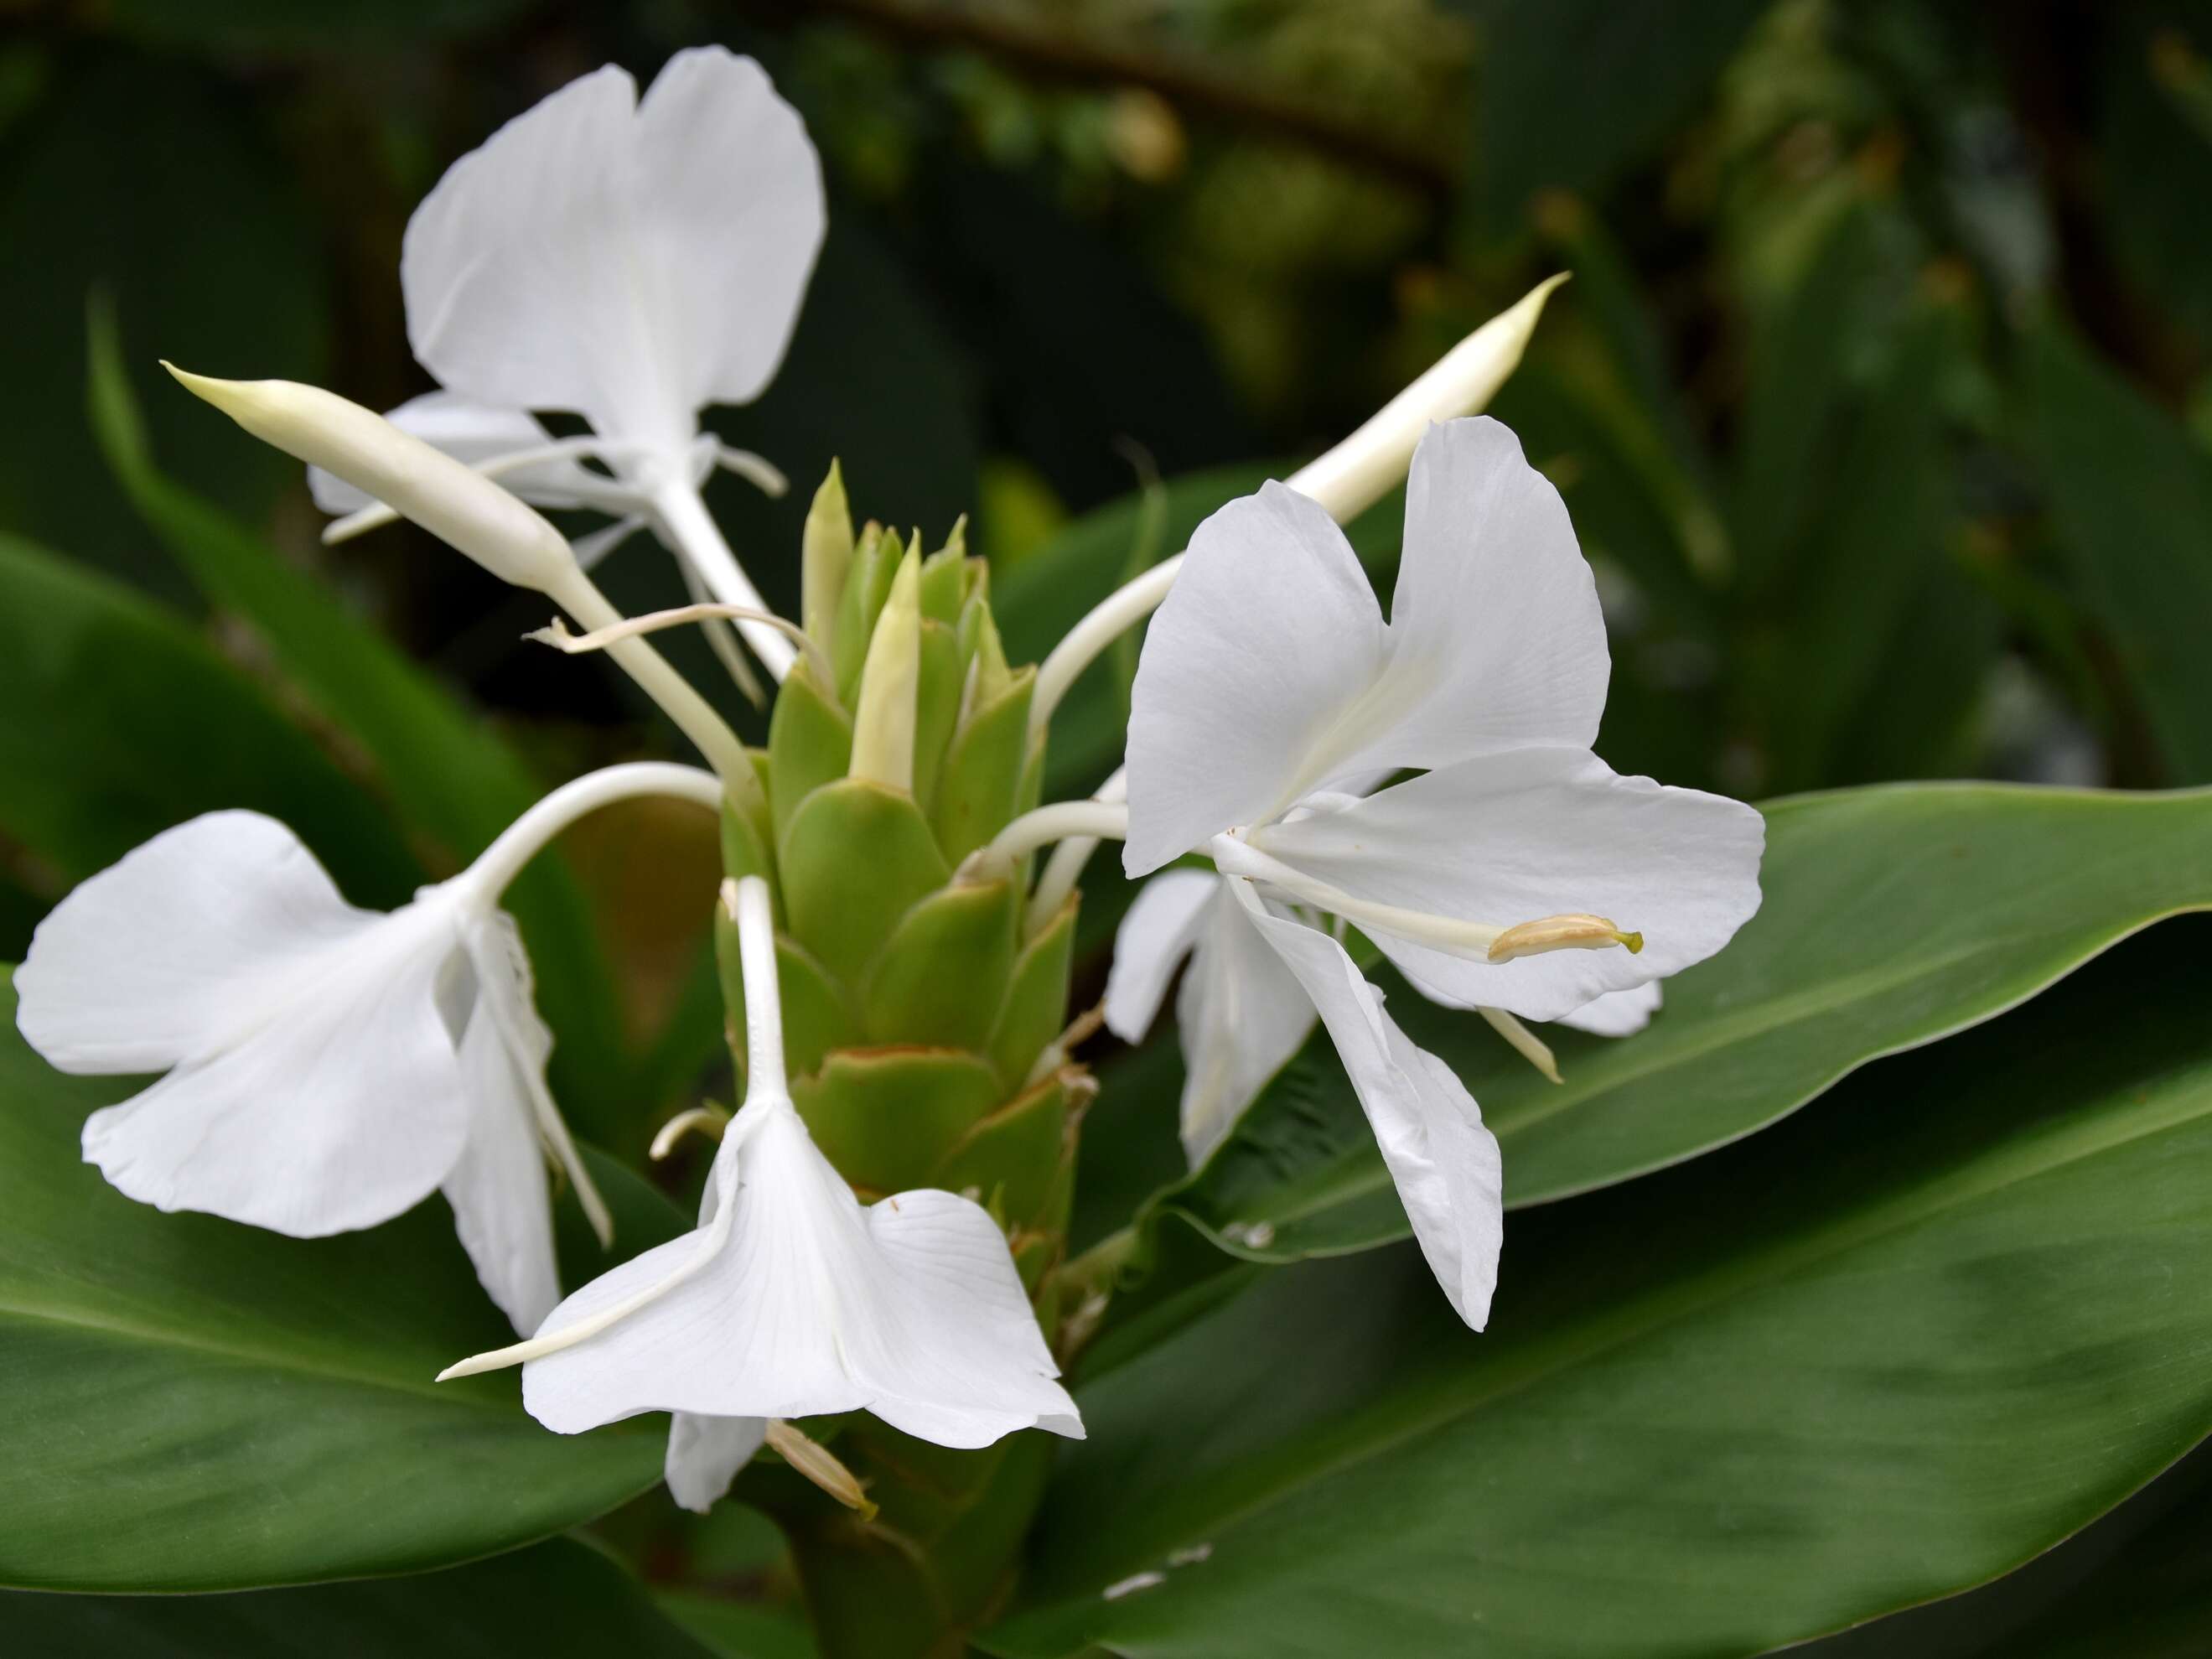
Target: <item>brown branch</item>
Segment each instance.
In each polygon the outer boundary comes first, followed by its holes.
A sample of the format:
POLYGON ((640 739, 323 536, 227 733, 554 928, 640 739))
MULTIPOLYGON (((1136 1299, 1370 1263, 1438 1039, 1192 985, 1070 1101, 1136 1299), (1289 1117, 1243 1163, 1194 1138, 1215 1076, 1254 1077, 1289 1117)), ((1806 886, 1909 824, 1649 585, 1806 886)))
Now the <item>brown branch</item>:
POLYGON ((1056 33, 961 5, 912 4, 906 0, 808 0, 799 9, 805 16, 834 16, 927 50, 971 49, 996 58, 1030 79, 1083 86, 1131 86, 1150 90, 1191 117, 1302 145, 1339 162, 1370 170, 1434 196, 1449 194, 1459 182, 1452 159, 1260 88, 1224 77, 1196 64, 1073 35, 1056 33))

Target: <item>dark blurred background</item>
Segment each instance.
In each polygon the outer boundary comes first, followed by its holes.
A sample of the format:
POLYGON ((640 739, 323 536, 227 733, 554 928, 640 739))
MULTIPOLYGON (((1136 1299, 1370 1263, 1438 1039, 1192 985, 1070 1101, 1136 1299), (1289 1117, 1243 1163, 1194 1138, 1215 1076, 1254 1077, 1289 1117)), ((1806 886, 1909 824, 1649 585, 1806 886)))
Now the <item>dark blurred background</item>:
MULTIPOLYGON (((1557 268, 1574 271, 1498 409, 1565 493, 1598 572, 1615 643, 1615 686, 1601 746, 1616 766, 1752 796, 1886 778, 1963 775, 2142 787, 2212 781, 2212 4, 1650 0, 838 0, 811 5, 447 0, 106 0, 8 6, 0 64, 0 527, 199 616, 249 671, 257 665, 117 486, 84 416, 87 296, 111 301, 158 465, 319 572, 557 771, 636 748, 641 713, 608 675, 520 643, 543 610, 404 529, 325 550, 297 472, 167 384, 157 356, 220 374, 305 378, 382 408, 430 385, 407 353, 396 268, 406 216, 448 161, 565 80, 611 59, 647 80, 672 49, 711 40, 758 55, 806 118, 832 181, 831 234, 787 363, 765 398, 714 421, 799 481, 780 505, 725 479, 714 503, 770 595, 792 594, 803 497, 836 453, 861 513, 941 532, 961 511, 997 567, 1016 648, 1041 652, 1073 592, 1103 591, 1146 534, 1173 536, 1225 495, 1338 436, 1463 332, 1557 268), (1125 500, 1162 478, 1150 518, 1125 500)), ((668 562, 641 544, 611 566, 617 600, 643 609, 678 597, 668 562)), ((10 874, 27 919, 58 879, 25 851, 10 874)))

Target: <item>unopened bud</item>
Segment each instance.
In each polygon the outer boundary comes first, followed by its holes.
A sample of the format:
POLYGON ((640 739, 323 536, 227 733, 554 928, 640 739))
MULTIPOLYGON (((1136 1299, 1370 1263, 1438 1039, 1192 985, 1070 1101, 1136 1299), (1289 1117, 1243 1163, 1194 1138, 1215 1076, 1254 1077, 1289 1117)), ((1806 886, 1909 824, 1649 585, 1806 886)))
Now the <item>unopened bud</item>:
MULTIPOLYGON (((809 636, 827 649, 832 639, 838 606, 845 587, 855 544, 848 499, 838 462, 833 459, 829 473, 815 495, 805 520, 802 538, 802 625, 809 636)), ((823 686, 823 691, 834 692, 835 687, 823 686)))
POLYGON ((371 410, 320 388, 283 380, 231 381, 192 374, 163 364, 180 384, 234 419, 248 432, 310 465, 321 467, 431 532, 508 583, 550 594, 578 569, 569 545, 554 527, 510 491, 371 410))
POLYGON ((1493 963, 1564 949, 1601 949, 1618 945, 1636 955, 1644 945, 1642 933, 1620 931, 1611 920, 1585 914, 1567 914, 1528 921, 1507 928, 1489 945, 1486 957, 1493 963))
POLYGON ((769 1419, 766 1431, 766 1442, 792 1468, 841 1504, 858 1513, 864 1521, 874 1519, 878 1507, 868 1498, 860 1481, 847 1467, 827 1449, 783 1419, 769 1419))
POLYGON ((918 536, 901 562, 871 638, 859 688, 848 775, 910 792, 913 786, 921 645, 920 575, 921 559, 918 536))

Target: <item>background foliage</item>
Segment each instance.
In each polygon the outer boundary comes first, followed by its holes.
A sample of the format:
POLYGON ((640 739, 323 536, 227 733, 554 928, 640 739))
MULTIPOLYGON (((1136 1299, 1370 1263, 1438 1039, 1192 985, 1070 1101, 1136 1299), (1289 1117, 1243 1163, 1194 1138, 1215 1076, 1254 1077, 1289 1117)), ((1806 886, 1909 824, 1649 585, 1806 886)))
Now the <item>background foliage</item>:
MULTIPOLYGON (((2154 789, 2212 781, 2212 5, 1808 0, 114 0, 11 7, 0 63, 0 959, 64 890, 155 830, 218 804, 286 817, 361 902, 388 903, 473 853, 545 779, 676 742, 610 673, 520 643, 544 611, 404 528, 325 550, 295 470, 175 392, 154 364, 318 380, 381 407, 428 385, 407 354, 395 271, 406 214, 453 156, 572 75, 714 39, 758 55, 805 116, 829 167, 832 230, 789 361, 768 396, 715 422, 807 483, 839 454, 861 513, 937 534, 969 511, 1018 660, 1228 497, 1340 434, 1453 340, 1553 269, 1575 272, 1498 408, 1564 492, 1599 576, 1616 664, 1601 750, 1617 768, 1754 798, 1931 777, 2154 789)), ((1327 1585, 1376 1583, 1370 1563, 1328 1551, 1356 1514, 1430 1576, 1388 1585, 1408 1651, 1455 1651, 1468 1608, 1437 1585, 1508 1585, 1496 1615, 1525 1633, 1580 1607, 1579 1651, 1758 1651, 1996 1578, 2115 1505, 2212 1427, 2203 931, 2176 921, 1972 1037, 1884 1060, 1993 1017, 2158 917, 2212 902, 2204 797, 2145 805, 1964 790, 1828 797, 1778 811, 1768 912, 1637 1050, 1565 1043, 1571 1101, 1470 1047, 1463 1060, 1533 1199, 1580 1192, 1747 1135, 1866 1066, 1789 1123, 1692 1166, 1516 1218, 1499 1316, 1542 1300, 1534 1328, 1474 1344, 1443 1327, 1406 1250, 1293 1267, 1401 1233, 1323 1054, 1296 1062, 1222 1160, 1176 1188, 1173 1042, 1103 1058, 1076 1225, 1097 1239, 1143 1206, 1158 1262, 1094 1353, 1093 1435, 1049 1500, 1030 1607, 990 1641, 1010 1656, 1183 1640, 1202 1653, 1330 1651, 1327 1585), (1225 1565, 1109 1602, 1103 1583, 1202 1544, 1225 1565), (1599 1559, 1674 1593, 1589 1611, 1599 1559), (1493 1411, 1444 1411, 1528 1367, 1553 1381, 1493 1411), (1886 1515, 1905 1470, 1926 1477, 1924 1539, 1886 1515), (1451 1485, 1399 1533, 1412 1466, 1451 1485), (1589 1230, 1646 1241, 1633 1264, 1574 1244, 1589 1230), (1274 1377, 1305 1365, 1307 1390, 1255 1410, 1274 1377), (1909 1218, 1909 1250, 1869 1236, 1869 1217, 1909 1218)), ((252 1438, 224 1370, 299 1369, 406 1431, 427 1468, 443 1434, 526 1496, 463 1498, 383 1468, 428 1510, 300 1522, 318 1548, 286 1555, 252 1526, 127 1580, 100 1510, 0 1518, 0 1582, 43 1589, 234 1588, 455 1560, 584 1521, 651 1480, 650 1445, 546 1443, 514 1411, 425 1401, 404 1383, 483 1310, 395 1286, 340 1318, 317 1299, 319 1270, 179 1300, 157 1228, 125 1273, 71 1279, 56 1255, 149 1224, 69 1161, 70 1095, 10 1054, 8 1087, 55 1120, 9 1130, 34 1238, 1 1262, 12 1419, 46 1421, 58 1481, 91 1418, 142 1437, 93 1485, 143 1516, 236 1503, 178 1450, 252 1438), (223 1307, 253 1309, 261 1348, 232 1352, 223 1307), (70 1397, 95 1346, 112 1392, 70 1397)), ((634 1631, 639 1651, 802 1652, 777 1544, 742 1508, 678 1527, 652 1496, 595 1528, 650 1587, 572 1540, 402 1585, 296 1589, 179 1603, 15 1597, 32 1651, 425 1650, 501 1597, 634 1631)), ((688 812, 636 807, 586 827, 516 893, 559 1042, 556 1085, 586 1133, 629 1153, 710 1065, 721 1020, 697 902, 717 855, 688 812)), ((2200 1650, 2212 1528, 2197 1459, 2022 1573, 1841 1639, 1885 1653, 2084 1652, 2131 1619, 2136 1653, 2200 1650)), ((1055 726, 1052 792, 1084 788, 1114 762, 1128 655, 1097 668, 1055 726)), ((764 588, 790 609, 805 488, 775 503, 723 480, 714 505, 764 588)), ((367 1431, 345 1443, 264 1442, 252 1478, 297 1498, 298 1468, 381 1461, 367 1431)), ((677 601, 673 571, 641 547, 608 571, 626 609, 677 601)), ((1120 885, 1101 866, 1083 921, 1093 991, 1120 885)), ((1395 501, 1353 530, 1378 578, 1395 559, 1395 501)))

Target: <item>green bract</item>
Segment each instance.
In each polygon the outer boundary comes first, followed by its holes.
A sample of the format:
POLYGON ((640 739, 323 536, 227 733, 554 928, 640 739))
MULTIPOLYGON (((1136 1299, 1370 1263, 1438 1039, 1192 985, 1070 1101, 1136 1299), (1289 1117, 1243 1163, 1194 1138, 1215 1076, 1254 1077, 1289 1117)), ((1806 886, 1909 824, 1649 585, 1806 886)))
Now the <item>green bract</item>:
MULTIPOLYGON (((1050 1272, 1063 1257, 1080 1115, 1094 1085, 1057 1044, 1066 1018, 1076 902, 1028 927, 1024 882, 958 879, 959 865, 1034 800, 1038 752, 1027 731, 1034 669, 1007 665, 989 605, 987 566, 966 555, 959 526, 934 554, 872 524, 854 535, 836 472, 817 495, 805 537, 805 611, 828 634, 812 640, 836 684, 823 684, 814 653, 802 655, 778 691, 762 765, 766 813, 725 810, 722 840, 726 875, 764 877, 775 896, 785 1042, 794 1101, 817 1144, 866 1202, 921 1187, 969 1195, 1000 1222, 1048 1337, 1060 1318, 1050 1272)), ((1049 1452, 1044 1436, 1027 1432, 981 1452, 949 1452, 857 1415, 842 1423, 835 1447, 884 1511, 867 1533, 797 1482, 758 1481, 794 1536, 818 1618, 861 1623, 833 1639, 833 1650, 893 1654, 953 1620, 970 1622, 1003 1587, 1049 1452), (896 1535, 921 1547, 903 1554, 887 1541, 896 1535)), ((735 921, 718 908, 715 933, 733 1053, 743 1073, 744 1000, 735 921)))

